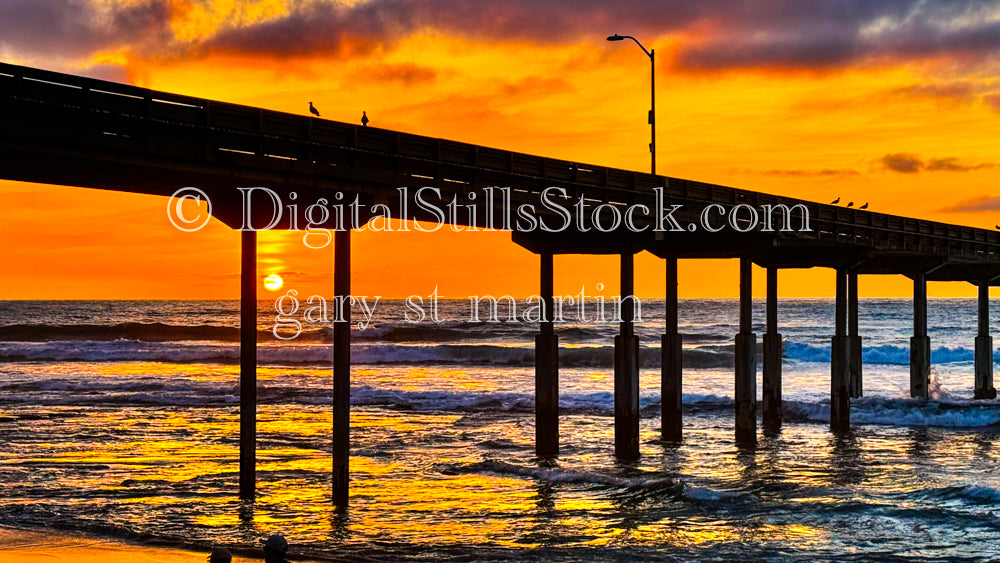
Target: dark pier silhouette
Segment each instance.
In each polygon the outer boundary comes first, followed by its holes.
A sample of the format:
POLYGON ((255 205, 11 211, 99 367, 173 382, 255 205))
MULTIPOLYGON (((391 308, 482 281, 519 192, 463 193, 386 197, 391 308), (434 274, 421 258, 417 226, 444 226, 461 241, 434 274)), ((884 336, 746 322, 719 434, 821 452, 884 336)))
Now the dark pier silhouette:
MULTIPOLYGON (((281 194, 298 193, 298 201, 315 201, 339 191, 368 205, 386 205, 397 219, 436 221, 440 218, 399 200, 398 187, 432 187, 460 203, 455 224, 502 225, 504 211, 523 203, 537 204, 542 190, 554 186, 563 187, 566 206, 579 199, 622 209, 640 204, 654 209, 659 196, 678 208, 674 216, 679 225, 697 225, 708 208, 717 224, 728 222, 728 228, 654 231, 652 217, 636 218, 636 230, 540 232, 512 230, 512 241, 540 256, 540 295, 550 313, 553 305, 554 254, 619 254, 622 298, 632 296, 634 254, 646 250, 664 260, 667 285, 663 334, 661 338, 662 440, 667 443, 682 441, 682 336, 678 333, 677 272, 679 259, 736 258, 740 260, 739 332, 735 336, 735 438, 740 447, 753 448, 757 441, 756 365, 757 336, 752 329, 751 272, 755 263, 767 271, 766 331, 763 337, 763 431, 776 431, 782 422, 781 361, 777 282, 780 268, 832 268, 836 279, 835 324, 832 335, 830 426, 836 433, 850 428, 850 398, 862 396, 861 336, 858 332, 858 275, 906 275, 914 281, 914 331, 911 340, 911 397, 927 399, 930 367, 926 288, 927 281, 959 281, 978 285, 978 334, 975 340, 975 398, 993 398, 992 349, 988 315, 988 287, 1000 284, 1000 232, 884 214, 668 177, 549 158, 185 96, 0 63, 0 175, 3 179, 169 196, 181 187, 196 186, 210 197, 214 215, 235 230, 244 226, 240 187, 264 186, 281 194), (511 187, 500 198, 470 197, 491 187, 511 187), (761 209, 768 211, 767 229, 755 224, 761 209)), ((242 230, 240 417, 240 497, 253 499, 255 492, 256 407, 256 232, 242 230)), ((615 453, 624 461, 639 458, 639 340, 634 331, 632 302, 625 298, 619 334, 615 339, 614 386, 615 453)), ((536 449, 540 459, 559 455, 559 391, 558 336, 550 316, 536 336, 536 449)), ((333 351, 333 501, 346 507, 349 495, 350 323, 335 323, 333 351)), ((349 296, 351 280, 351 231, 338 229, 334 242, 334 294, 349 296)), ((270 228, 298 228, 293 219, 284 217, 270 228)), ((350 319, 349 304, 340 300, 341 318, 350 319)), ((253 225, 267 224, 269 217, 253 215, 253 225)))

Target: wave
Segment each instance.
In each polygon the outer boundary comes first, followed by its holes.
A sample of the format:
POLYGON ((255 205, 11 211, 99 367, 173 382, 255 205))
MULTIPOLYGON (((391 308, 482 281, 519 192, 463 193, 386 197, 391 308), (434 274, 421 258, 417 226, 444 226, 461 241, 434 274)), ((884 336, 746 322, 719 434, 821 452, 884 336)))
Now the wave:
MULTIPOLYGON (((158 323, 123 323, 114 325, 10 325, 0 327, 0 361, 134 361, 235 363, 239 361, 239 330, 233 327, 209 325, 181 326, 158 323)), ((353 331, 352 355, 355 363, 370 364, 430 363, 488 365, 532 366, 534 362, 534 330, 518 324, 485 324, 464 322, 433 326, 389 325, 353 331)), ((319 344, 332 344, 333 331, 330 327, 306 331, 293 341, 278 342, 270 331, 258 331, 258 360, 260 364, 324 365, 332 361, 331 348, 319 344)), ((610 345, 586 342, 608 342, 615 329, 580 327, 567 327, 559 352, 561 365, 568 367, 612 367, 614 362, 614 348, 610 345)), ((732 369, 734 362, 734 346, 702 333, 683 350, 683 366, 689 369, 732 369)), ((866 364, 909 365, 909 346, 887 345, 863 347, 862 358, 866 364)), ((831 347, 785 340, 782 355, 788 360, 829 363, 831 347)), ((931 350, 931 362, 938 364, 973 362, 974 349, 942 346, 931 350)), ((659 340, 646 338, 640 350, 640 366, 654 369, 660 365, 659 340)), ((1000 349, 994 352, 994 361, 1000 364, 1000 349)), ((758 362, 762 355, 758 341, 758 362)))
POLYGON ((982 485, 971 484, 962 486, 950 486, 926 489, 913 494, 915 496, 935 500, 958 500, 969 502, 984 504, 993 504, 1000 503, 1000 490, 982 485))
MULTIPOLYGON (((94 380, 75 378, 51 378, 0 383, 0 404, 44 406, 178 406, 221 407, 239 404, 238 383, 180 379, 144 378, 126 381, 105 377, 94 380)), ((924 426, 962 428, 1000 426, 1000 401, 963 401, 947 398, 935 401, 924 401, 879 397, 865 397, 851 402, 851 421, 856 425, 924 426)), ((361 384, 351 389, 351 405, 381 407, 396 410, 462 412, 496 412, 529 413, 534 410, 534 397, 530 392, 476 392, 441 390, 408 390, 379 388, 361 384)), ((272 382, 258 387, 258 401, 262 404, 328 405, 332 399, 331 391, 327 386, 302 385, 300 379, 283 385, 272 382)), ((613 415, 614 397, 612 392, 562 392, 560 396, 560 409, 565 414, 613 415)), ((734 400, 727 396, 686 393, 682 398, 687 413, 705 413, 729 416, 734 400)), ((829 418, 829 402, 825 400, 819 402, 784 401, 786 419, 827 424, 829 418)), ((640 408, 644 417, 657 417, 660 397, 656 391, 643 391, 640 395, 640 408)))
POLYGON ((65 325, 48 325, 44 324, 30 325, 9 325, 0 327, 0 341, 40 342, 55 341, 100 341, 131 340, 153 342, 211 340, 222 341, 240 341, 239 328, 210 325, 182 326, 159 323, 143 323, 129 322, 110 325, 81 324, 65 325))
MULTIPOLYGON (((30 342, 0 342, 0 361, 35 361, 86 362, 135 361, 147 362, 235 364, 239 362, 239 347, 229 344, 193 343, 189 344, 125 341, 119 340, 103 342, 69 340, 40 343, 30 342)), ((359 342, 352 345, 352 363, 359 364, 438 364, 495 365, 529 367, 534 365, 534 349, 529 346, 508 346, 496 344, 464 344, 402 345, 359 342)), ((257 357, 259 365, 301 365, 326 366, 332 362, 332 346, 286 344, 279 346, 258 346, 257 357)), ((566 367, 612 367, 614 363, 614 346, 560 347, 560 365, 566 367)), ((688 368, 727 368, 733 366, 732 347, 709 347, 684 350, 684 366, 688 368)), ((659 367, 660 348, 647 347, 640 351, 640 365, 645 368, 659 367)))
MULTIPOLYGON (((964 402, 948 400, 928 401, 875 397, 865 397, 851 401, 851 423, 855 425, 864 424, 898 426, 921 426, 959 428, 983 427, 1000 425, 1000 402, 964 402)), ((786 416, 817 422, 829 422, 829 401, 815 403, 791 401, 785 401, 784 406, 786 416)))
MULTIPOLYGON (((124 382, 103 378, 94 382, 77 379, 50 379, 12 382, 0 384, 0 404, 25 404, 37 406, 78 406, 101 405, 132 406, 185 406, 216 407, 234 405, 240 401, 236 382, 228 383, 181 380, 146 379, 124 382)), ((508 392, 472 392, 439 390, 415 391, 384 389, 363 385, 351 389, 351 405, 383 407, 397 410, 478 412, 534 412, 533 394, 508 392)), ((258 403, 263 404, 282 404, 329 405, 333 397, 328 387, 317 388, 288 385, 260 385, 258 389, 258 403)), ((576 393, 562 392, 560 396, 560 408, 565 413, 609 415, 613 413, 614 401, 612 392, 576 393)), ((701 410, 729 408, 733 399, 713 395, 685 394, 682 398, 685 404, 698 405, 701 410)), ((647 393, 640 396, 640 408, 648 409, 658 404, 659 396, 647 393)))
MULTIPOLYGON (((909 346, 882 345, 862 348, 862 359, 864 363, 875 364, 900 365, 909 365, 909 346)), ((785 341, 783 348, 783 354, 786 359, 790 359, 808 362, 830 362, 831 358, 830 346, 821 346, 785 341)), ((941 347, 931 349, 931 363, 941 364, 974 361, 974 350, 960 346, 955 348, 941 347)), ((994 352, 994 363, 1000 363, 1000 349, 994 352)))
MULTIPOLYGON (((0 326, 0 341, 16 342, 87 341, 101 342, 123 340, 146 342, 174 342, 199 341, 240 342, 239 327, 219 325, 174 325, 162 323, 126 322, 108 325, 92 324, 19 324, 0 326)), ((444 343, 474 340, 481 341, 533 342, 538 330, 534 324, 504 322, 500 323, 444 322, 439 324, 387 323, 370 326, 364 329, 352 328, 352 339, 358 341, 378 341, 392 343, 444 343)), ((574 326, 560 327, 558 334, 563 342, 581 343, 610 341, 617 332, 617 324, 600 326, 574 326)), ((333 325, 315 327, 304 323, 302 332, 292 341, 300 343, 333 343, 333 325)), ((698 334, 690 336, 691 342, 722 342, 731 339, 731 335, 698 334)), ((270 328, 257 328, 257 342, 279 342, 270 328)))
MULTIPOLYGON (((14 325, 0 326, 0 341, 21 342, 85 341, 104 342, 121 340, 143 342, 193 342, 198 341, 239 342, 241 337, 239 327, 212 325, 172 325, 161 323, 143 323, 129 322, 110 325, 81 324, 63 325, 14 325)), ((469 332, 460 328, 397 326, 388 326, 363 330, 353 330, 352 338, 359 340, 383 340, 389 342, 457 341, 468 337, 469 332)), ((330 326, 316 329, 304 329, 294 341, 314 343, 333 343, 333 330, 330 326)), ((271 330, 257 330, 257 342, 278 341, 271 330)))

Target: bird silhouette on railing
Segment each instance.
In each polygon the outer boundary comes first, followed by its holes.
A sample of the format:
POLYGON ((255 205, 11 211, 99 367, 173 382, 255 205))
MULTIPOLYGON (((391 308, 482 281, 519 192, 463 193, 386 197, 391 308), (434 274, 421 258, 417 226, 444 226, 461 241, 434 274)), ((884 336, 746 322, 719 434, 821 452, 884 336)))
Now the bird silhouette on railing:
POLYGON ((367 116, 365 111, 363 111, 363 114, 361 120, 362 125, 366 127, 367 126, 369 122, 369 118, 367 116))
POLYGON ((849 208, 853 207, 854 203, 853 200, 846 205, 847 208, 849 208))
POLYGON ((839 203, 841 199, 839 196, 838 198, 831 202, 831 205, 835 205, 839 203))
POLYGON ((310 113, 318 117, 320 116, 320 113, 310 100, 309 105, 309 109, 310 113))
POLYGON ((859 208, 860 210, 864 210, 868 208, 869 203, 867 202, 866 202, 861 206, 859 208))

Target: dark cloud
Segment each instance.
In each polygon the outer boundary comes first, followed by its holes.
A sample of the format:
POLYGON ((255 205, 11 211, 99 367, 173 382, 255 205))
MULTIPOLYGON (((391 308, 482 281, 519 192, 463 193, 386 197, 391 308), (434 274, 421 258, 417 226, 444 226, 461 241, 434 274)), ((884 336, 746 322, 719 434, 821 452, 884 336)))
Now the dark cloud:
POLYGON ((916 173, 924 168, 924 163, 918 156, 907 153, 896 153, 894 154, 887 154, 880 159, 881 164, 888 170, 901 173, 916 173))
POLYGON ((0 4, 0 47, 19 54, 65 58, 84 57, 98 51, 127 46, 144 50, 169 44, 172 36, 169 30, 170 12, 169 0, 145 0, 123 4, 99 4, 86 0, 3 0, 0 4))
POLYGON ((977 212, 1000 211, 1000 196, 980 196, 975 198, 958 203, 952 206, 947 207, 941 210, 945 212, 977 212))
POLYGON ((852 169, 779 169, 757 170, 738 168, 732 168, 727 171, 733 174, 756 174, 772 176, 797 177, 824 177, 855 176, 860 175, 859 171, 852 169))
POLYGON ((954 81, 956 82, 938 83, 915 84, 890 90, 888 94, 896 96, 904 96, 925 97, 964 102, 971 102, 980 87, 972 83, 964 81, 954 81))
POLYGON ((0 4, 0 45, 18 53, 77 56, 112 47, 128 46, 141 55, 187 56, 220 51, 279 57, 302 54, 351 55, 393 46, 399 39, 419 30, 431 29, 465 38, 560 43, 588 40, 598 44, 608 33, 630 33, 647 41, 668 35, 686 37, 676 60, 681 67, 698 70, 756 67, 820 68, 850 64, 859 60, 943 57, 964 61, 978 61, 1000 53, 1000 22, 994 21, 1000 0, 701 0, 697 1, 631 0, 500 0, 371 0, 351 4, 317 0, 289 0, 288 14, 250 25, 235 20, 206 41, 181 41, 170 34, 171 12, 182 13, 184 6, 200 0, 144 0, 113 5, 95 0, 3 0, 0 4))
POLYGON ((776 9, 781 4, 786 9, 761 10, 757 3, 747 3, 748 10, 724 33, 712 35, 703 44, 681 51, 681 61, 684 66, 702 69, 745 67, 819 68, 845 65, 862 59, 907 59, 945 56, 966 60, 982 60, 997 53, 1000 48, 1000 23, 990 21, 989 14, 997 10, 997 2, 966 0, 849 0, 837 2, 798 2, 798 10, 788 2, 762 2, 776 9), (769 12, 773 19, 760 17, 769 12))
POLYGON ((312 272, 290 271, 282 271, 277 273, 284 279, 286 283, 293 282, 307 283, 312 282, 320 282, 329 281, 333 278, 331 272, 312 272))
POLYGON ((997 53, 1000 48, 1000 23, 991 22, 987 14, 1000 8, 997 0, 825 0, 807 3, 800 0, 701 0, 697 2, 650 0, 620 0, 611 6, 604 0, 497 0, 487 3, 476 0, 373 0, 349 6, 336 3, 298 2, 286 17, 257 25, 228 29, 207 43, 204 48, 262 53, 284 54, 320 51, 334 53, 386 45, 416 30, 430 28, 465 37, 555 43, 591 38, 596 42, 610 33, 627 33, 646 38, 692 31, 697 43, 682 46, 677 61, 682 67, 704 70, 744 67, 791 67, 812 68, 845 65, 862 59, 887 58, 904 59, 945 56, 962 59, 980 59, 997 53))
POLYGON ((383 64, 364 68, 355 73, 356 80, 364 80, 384 82, 394 82, 409 86, 428 83, 434 81, 438 73, 432 68, 409 63, 395 65, 383 64))
POLYGON ((964 172, 996 167, 995 163, 987 163, 967 164, 960 162, 959 158, 951 157, 950 158, 930 159, 927 164, 926 171, 945 171, 964 172))
POLYGON ((934 171, 966 172, 997 167, 996 163, 987 162, 973 163, 967 163, 956 157, 932 158, 925 162, 922 158, 914 154, 906 153, 887 154, 875 162, 886 170, 901 173, 917 173, 923 171, 936 172, 934 171))

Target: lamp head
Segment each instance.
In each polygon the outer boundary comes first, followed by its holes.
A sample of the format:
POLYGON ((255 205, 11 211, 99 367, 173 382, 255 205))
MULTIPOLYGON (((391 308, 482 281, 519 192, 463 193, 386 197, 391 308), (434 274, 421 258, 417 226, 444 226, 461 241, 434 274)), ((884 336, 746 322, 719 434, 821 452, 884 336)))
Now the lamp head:
POLYGON ((619 34, 615 34, 607 37, 607 41, 621 41, 625 38, 619 34))

